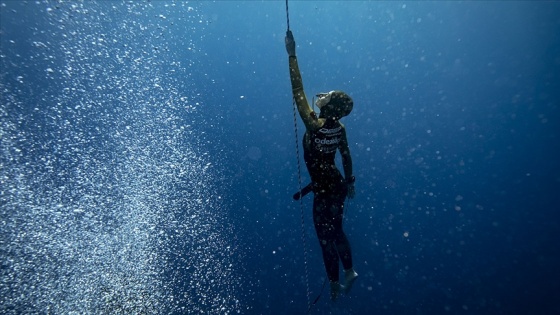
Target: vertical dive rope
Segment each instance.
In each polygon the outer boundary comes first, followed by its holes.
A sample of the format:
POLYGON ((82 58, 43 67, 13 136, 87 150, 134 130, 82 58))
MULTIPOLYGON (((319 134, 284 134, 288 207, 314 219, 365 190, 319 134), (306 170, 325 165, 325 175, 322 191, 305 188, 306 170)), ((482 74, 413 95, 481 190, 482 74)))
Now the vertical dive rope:
MULTIPOLYGON (((304 215, 303 208, 303 198, 300 198, 299 201, 300 205, 301 231, 301 237, 303 245, 304 255, 304 265, 305 277, 306 289, 307 311, 307 315, 311 308, 309 282, 308 270, 307 253, 307 249, 305 227, 304 215)), ((302 189, 301 167, 299 148, 299 140, 297 122, 297 111, 295 97, 293 100, 294 129, 295 133, 295 142, 297 159, 298 181, 298 186, 300 193, 302 189)), ((289 17, 288 0, 286 0, 287 31, 290 31, 289 21, 289 17)))
POLYGON ((288 2, 288 0, 286 0, 286 8, 287 24, 287 28, 288 32, 290 30, 289 17, 288 2))
MULTIPOLYGON (((300 198, 299 200, 301 223, 301 237, 303 245, 304 255, 305 282, 306 284, 306 294, 308 310, 309 311, 311 307, 310 298, 309 279, 308 272, 307 251, 306 238, 304 217, 303 204, 303 198, 300 198)), ((301 167, 300 159, 299 155, 299 141, 297 123, 296 113, 297 111, 295 101, 294 99, 293 101, 294 123, 296 152, 297 158, 298 180, 298 187, 300 192, 302 190, 301 167)))

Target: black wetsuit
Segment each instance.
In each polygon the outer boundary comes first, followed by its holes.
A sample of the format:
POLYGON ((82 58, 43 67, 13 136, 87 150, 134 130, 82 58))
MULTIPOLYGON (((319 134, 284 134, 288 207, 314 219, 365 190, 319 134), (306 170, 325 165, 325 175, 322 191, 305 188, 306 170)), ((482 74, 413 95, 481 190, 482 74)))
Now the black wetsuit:
POLYGON ((320 243, 327 275, 330 281, 339 281, 339 257, 345 270, 352 268, 352 259, 350 245, 342 228, 344 204, 347 193, 346 182, 335 164, 335 155, 342 137, 343 129, 339 121, 328 120, 323 127, 315 132, 307 131, 304 136, 304 159, 314 186, 313 216, 315 229, 320 243))
POLYGON ((352 164, 344 127, 331 115, 317 118, 315 113, 309 105, 303 88, 303 84, 297 60, 294 54, 290 54, 289 63, 293 97, 302 120, 306 126, 306 131, 303 144, 305 161, 313 183, 314 200, 313 205, 313 212, 314 224, 323 254, 323 258, 328 278, 332 282, 339 282, 339 258, 346 270, 353 268, 350 246, 342 227, 344 204, 348 191, 346 182, 335 164, 335 157, 337 150, 341 152, 346 179, 352 179, 352 164))

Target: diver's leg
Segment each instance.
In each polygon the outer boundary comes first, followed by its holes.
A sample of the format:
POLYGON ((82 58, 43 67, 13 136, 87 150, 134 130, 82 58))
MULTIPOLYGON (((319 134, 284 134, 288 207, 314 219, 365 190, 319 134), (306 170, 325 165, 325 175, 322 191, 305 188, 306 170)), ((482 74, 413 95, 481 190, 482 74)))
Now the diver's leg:
POLYGON ((331 288, 331 299, 334 300, 338 297, 339 292, 343 290, 342 286, 339 283, 339 259, 337 249, 334 240, 334 227, 332 224, 331 216, 329 215, 326 200, 316 193, 314 200, 313 218, 315 228, 321 248, 325 267, 331 288))
POLYGON ((336 248, 344 269, 349 269, 353 267, 352 253, 350 244, 344 232, 340 231, 336 240, 336 248))
POLYGON ((344 291, 347 295, 350 291, 354 282, 358 276, 357 272, 354 270, 353 265, 351 249, 350 244, 346 236, 341 229, 336 243, 337 250, 343 266, 344 270, 344 291))
POLYGON ((342 194, 334 195, 331 200, 330 211, 332 215, 329 221, 331 222, 332 226, 332 238, 335 243, 337 252, 343 265, 344 269, 349 269, 353 266, 351 249, 350 244, 343 230, 343 213, 344 207, 345 193, 342 194))
POLYGON ((339 256, 343 266, 345 274, 344 278, 344 289, 345 293, 349 293, 351 289, 354 282, 358 276, 357 272, 353 268, 352 253, 350 244, 347 237, 344 232, 342 225, 343 221, 344 197, 338 200, 337 206, 341 208, 339 214, 334 218, 335 240, 338 256, 339 256))

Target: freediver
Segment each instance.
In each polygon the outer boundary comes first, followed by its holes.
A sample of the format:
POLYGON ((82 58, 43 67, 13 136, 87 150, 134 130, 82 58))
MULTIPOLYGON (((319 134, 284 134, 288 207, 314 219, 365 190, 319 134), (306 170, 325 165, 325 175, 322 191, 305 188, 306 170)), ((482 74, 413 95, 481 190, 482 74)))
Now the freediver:
MULTIPOLYGON (((313 219, 316 232, 322 251, 323 260, 331 288, 331 300, 336 300, 341 292, 348 293, 358 275, 353 268, 352 256, 350 244, 343 230, 343 220, 344 204, 346 197, 353 198, 355 194, 354 182, 355 178, 352 173, 352 161, 348 144, 345 127, 339 120, 343 117, 349 115, 353 108, 353 99, 342 91, 334 91, 318 94, 316 104, 320 111, 318 118, 308 103, 304 90, 295 50, 296 46, 292 32, 288 29, 285 39, 286 50, 289 56, 289 62, 290 76, 293 96, 300 116, 306 128, 303 140, 304 158, 312 183, 311 190, 314 194, 313 207, 313 219), (337 150, 340 152, 345 176, 343 177, 335 164, 335 157, 337 150), (339 259, 344 267, 344 284, 339 283, 339 259)), ((302 197, 305 192, 301 191, 298 197, 302 197)))

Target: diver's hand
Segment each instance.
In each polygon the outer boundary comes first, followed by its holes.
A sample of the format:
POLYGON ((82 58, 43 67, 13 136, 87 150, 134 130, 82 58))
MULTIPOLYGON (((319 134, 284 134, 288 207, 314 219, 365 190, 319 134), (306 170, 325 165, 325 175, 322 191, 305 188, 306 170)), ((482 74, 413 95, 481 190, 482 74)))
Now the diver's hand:
POLYGON ((354 183, 348 183, 347 186, 347 196, 349 199, 353 199, 355 195, 355 190, 354 183))
POLYGON ((296 56, 295 47, 296 46, 292 32, 289 29, 286 33, 285 42, 287 52, 290 57, 294 57, 296 56))

